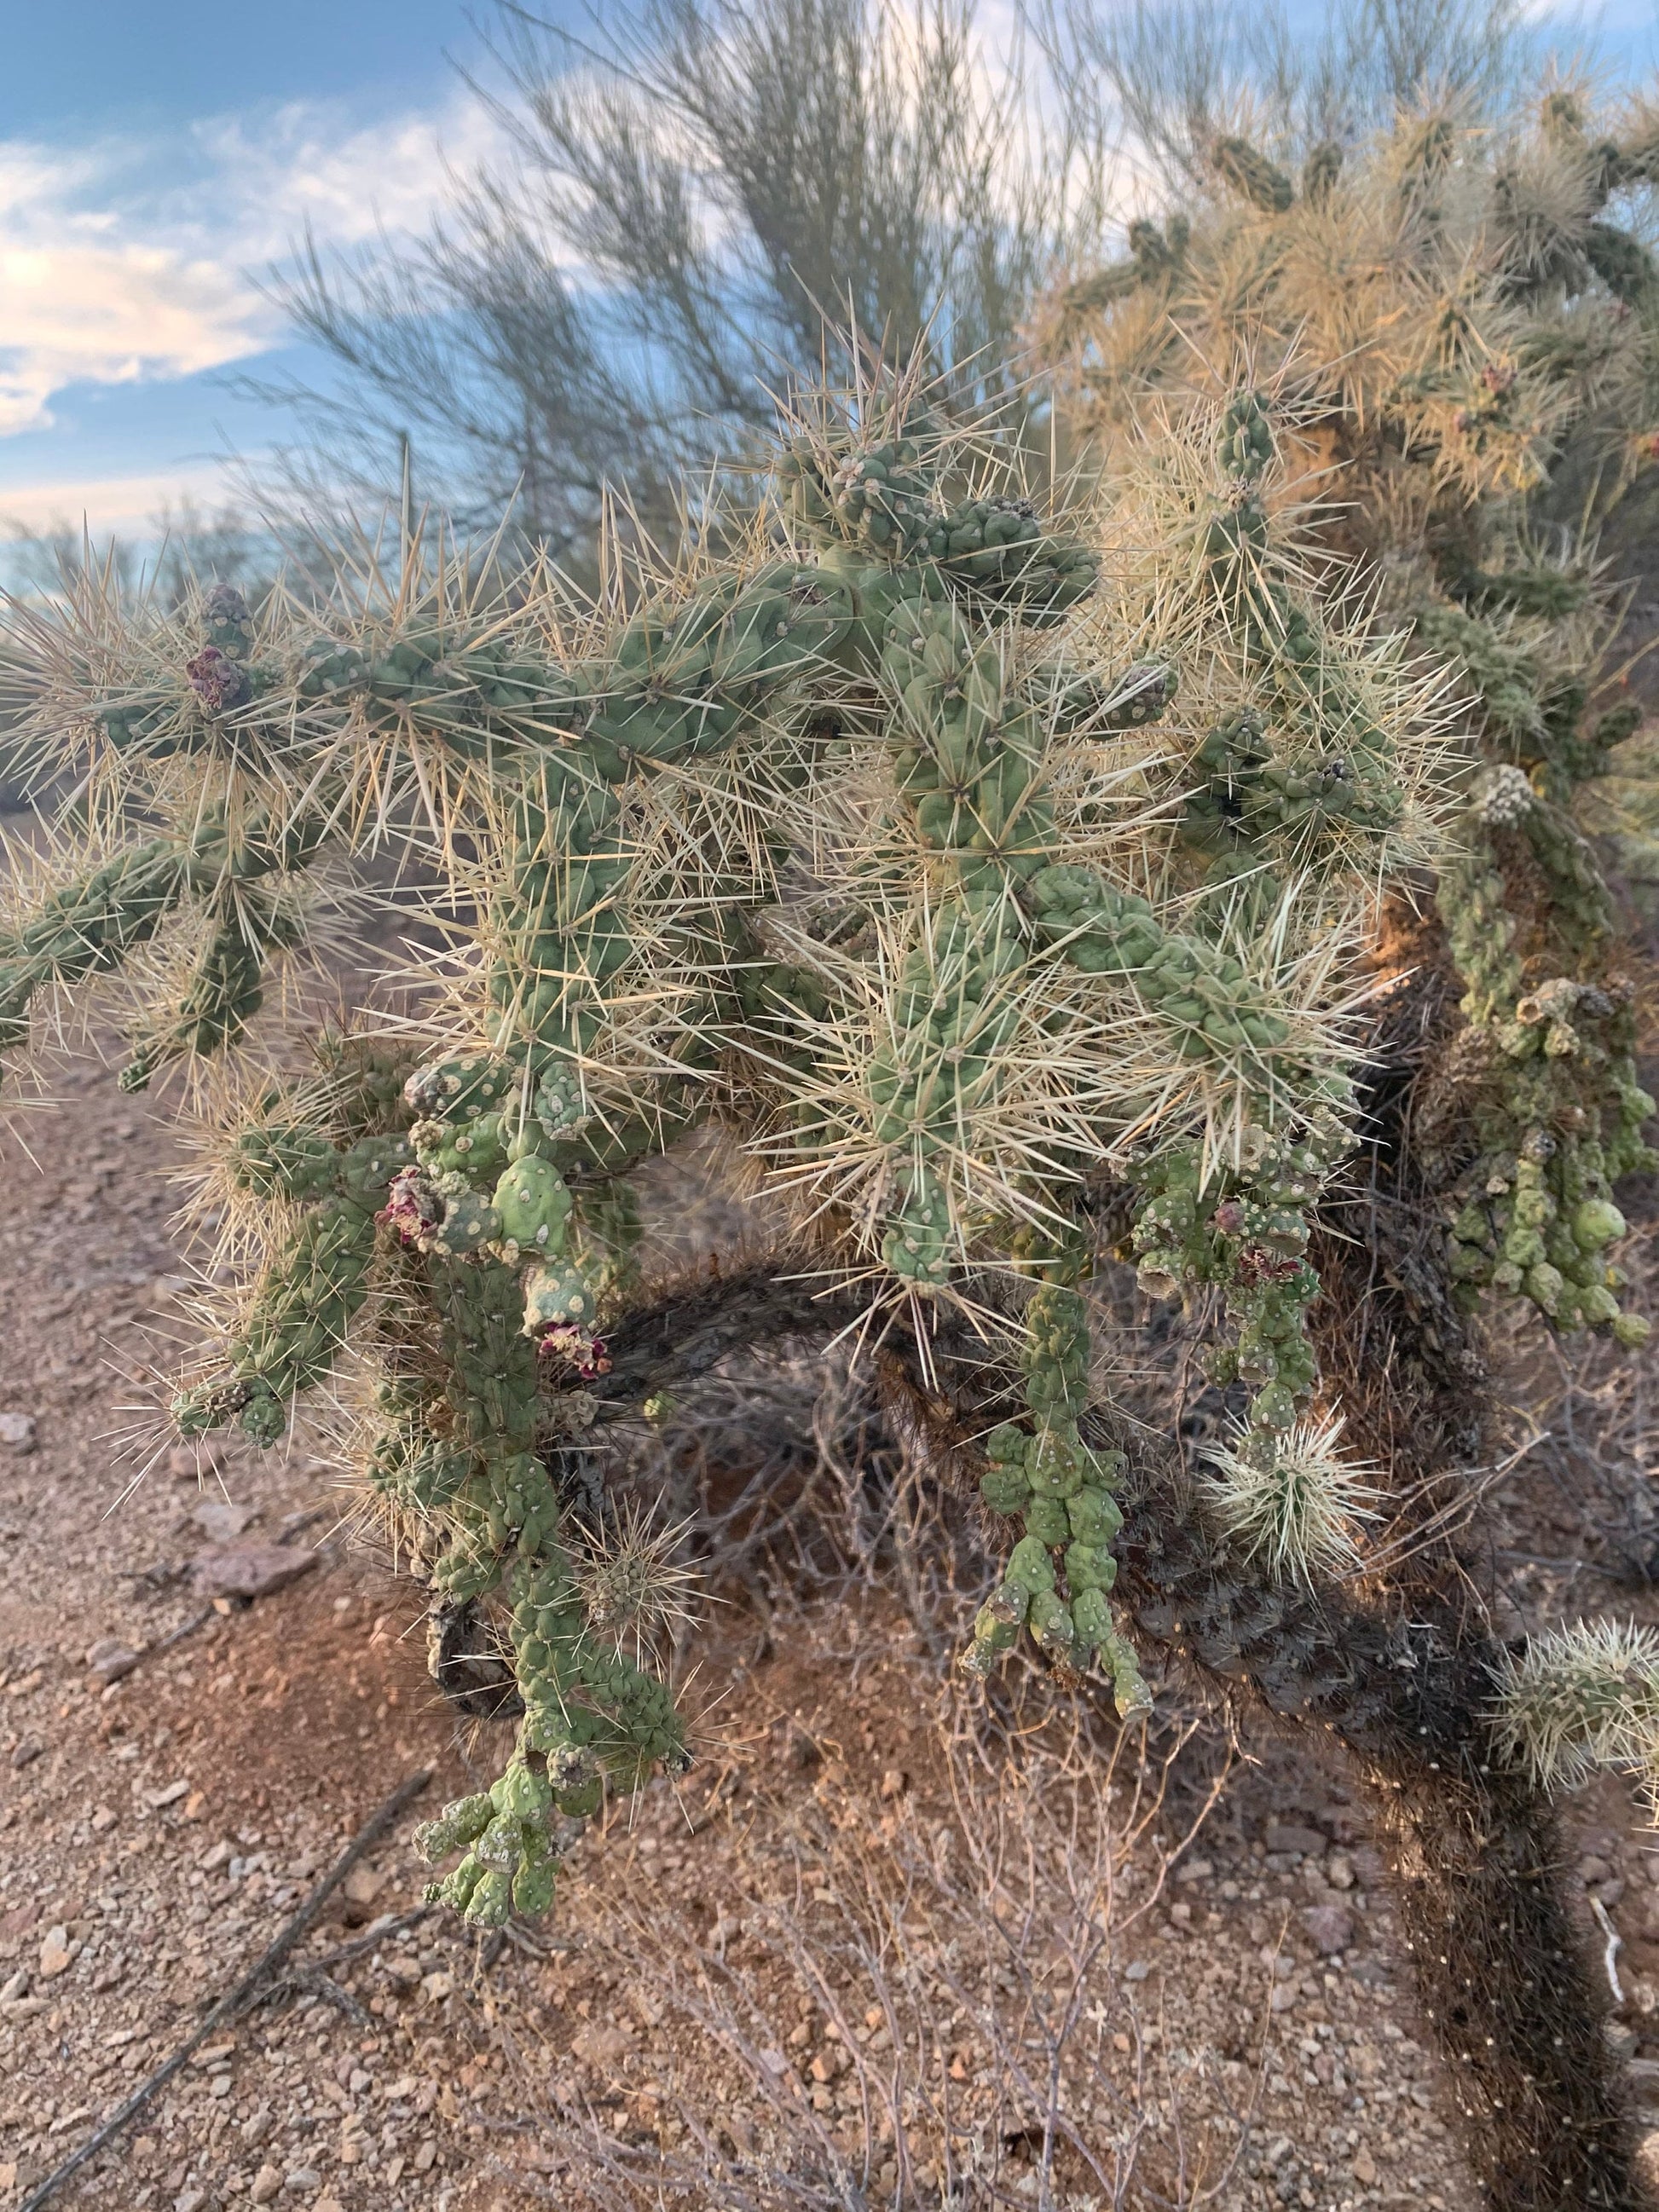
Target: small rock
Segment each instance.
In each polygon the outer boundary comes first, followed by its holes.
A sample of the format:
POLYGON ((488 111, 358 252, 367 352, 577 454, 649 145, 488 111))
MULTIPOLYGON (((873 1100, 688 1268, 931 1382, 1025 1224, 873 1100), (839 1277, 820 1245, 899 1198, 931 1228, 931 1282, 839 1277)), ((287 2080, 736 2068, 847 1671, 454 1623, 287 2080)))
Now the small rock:
POLYGON ((71 1944, 65 1926, 59 1924, 50 1929, 42 1939, 40 1948, 38 1970, 41 1979, 46 1980, 57 1978, 67 1970, 79 1946, 71 1944))
POLYGON ((1346 1906, 1333 1904, 1308 1907, 1300 1913, 1302 1923, 1316 1949, 1322 1955, 1329 1956, 1346 1949, 1353 1940, 1354 1917, 1346 1906))
POLYGON ((1177 1869, 1173 1880, 1178 1884, 1185 1885, 1199 1883, 1208 1879, 1213 1872, 1213 1863, 1201 1856, 1186 1859, 1177 1869))
POLYGON ((191 1565, 191 1577, 198 1594, 213 1598, 258 1598, 280 1590, 313 1570, 318 1562, 315 1553, 287 1547, 252 1545, 230 1547, 200 1554, 191 1565))
POLYGON ((27 1970, 19 1968, 0 1987, 0 2005, 10 2003, 21 1997, 27 1993, 29 1979, 27 1970))
POLYGON ((883 1771, 879 1784, 879 1796, 882 1801, 894 1800, 903 1795, 908 1785, 908 1777, 902 1768, 891 1767, 883 1771))
POLYGON ((1286 2013, 1293 2008, 1297 2000, 1298 1992, 1296 1984, 1285 1982, 1275 1985, 1270 1996, 1270 2011, 1276 2015, 1286 2013))
POLYGON ((114 1809, 107 1807, 100 1807, 93 1814, 91 1824, 94 1832, 101 1835, 108 1832, 118 1822, 118 1814, 114 1809))
POLYGON ((1320 1831, 1298 1824, 1273 1821, 1268 1824, 1266 1833, 1266 1849, 1271 1854, 1295 1854, 1305 1856, 1324 1854, 1327 1838, 1320 1831))
POLYGON ((15 1771, 22 1771, 43 1755, 45 1746, 40 1739, 30 1737, 21 1741, 11 1754, 11 1766, 15 1771))
POLYGON ((37 1427, 34 1417, 13 1412, 0 1413, 0 1445, 21 1454, 33 1452, 37 1443, 37 1427))
POLYGON ((272 2120, 271 2110, 268 2104, 263 2104, 240 2124, 240 2132, 244 2143, 251 2148, 258 2147, 270 2132, 272 2120))
POLYGON ((289 2171, 283 2179, 282 2186, 284 2191, 296 2194, 318 2188, 320 2185, 321 2177, 317 2170, 301 2166, 289 2171))
POLYGON ((1579 1879, 1588 1887, 1606 1882, 1611 1879, 1613 1869, 1605 1861, 1595 1856, 1587 1855, 1580 1858, 1577 1869, 1579 1879))
POLYGON ((349 1901, 360 1905, 372 1904, 389 1877, 385 1871, 359 1864, 346 1876, 341 1887, 343 1894, 349 1901))
POLYGON ((255 1516, 257 1508, 216 1497, 203 1499, 194 1509, 191 1517, 204 1536, 216 1544, 227 1545, 240 1535, 255 1516))
POLYGON ((1144 1982, 1148 1977, 1152 1970, 1149 1961, 1136 1960, 1127 1966, 1124 1971, 1124 1980, 1133 1983, 1144 1982))
POLYGON ((155 1790, 145 1793, 145 1802, 152 1810, 161 1810, 179 1802, 189 1794, 191 1785, 188 1780, 181 1778, 155 1790))
POLYGON ((167 1455, 165 1463, 168 1474, 175 1480, 196 1482, 219 1471, 225 1462, 222 1448, 213 1443, 198 1445, 181 1443, 172 1448, 167 1455))
POLYGON ((142 1654, 114 1638, 105 1638, 94 1644, 86 1653, 86 1666, 106 1686, 125 1678, 140 1663, 142 1654))
POLYGON ((1339 1851, 1332 1854, 1324 1869, 1324 1879, 1329 1886, 1340 1891, 1346 1891, 1354 1886, 1355 1876, 1352 1861, 1344 1854, 1339 1851))
POLYGON ((572 2049, 574 2056, 586 2064, 599 2068, 608 2068, 619 2063, 631 2049, 631 2038, 618 2027, 595 2022, 583 2027, 573 2041, 572 2049))
POLYGON ((422 2174, 428 2172, 435 2161, 438 2147, 435 2138, 427 2137, 421 2142, 413 2156, 412 2164, 414 2171, 422 2174))
POLYGON ((1362 2148, 1354 2156, 1351 2169, 1356 2181, 1366 2187, 1373 2185, 1377 2179, 1378 2171, 1369 2153, 1362 2148))
POLYGON ((250 2201, 256 2205, 262 2205, 270 2202, 277 2195, 283 2185, 283 2177, 276 2167, 266 2163, 259 2167, 252 2182, 249 2191, 250 2201))
POLYGON ((186 2188, 174 2200, 173 2212, 201 2212, 208 2202, 207 2192, 202 2189, 186 2188))

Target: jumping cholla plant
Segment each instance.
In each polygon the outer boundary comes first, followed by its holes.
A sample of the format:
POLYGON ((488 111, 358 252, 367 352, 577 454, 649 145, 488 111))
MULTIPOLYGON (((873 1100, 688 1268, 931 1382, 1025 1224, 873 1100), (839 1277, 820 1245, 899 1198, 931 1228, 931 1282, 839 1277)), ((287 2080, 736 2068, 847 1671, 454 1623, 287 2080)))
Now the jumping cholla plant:
MULTIPOLYGON (((1611 906, 1595 853, 1572 818, 1577 787, 1602 775, 1640 717, 1632 703, 1594 708, 1611 605, 1595 558, 1595 526, 1656 449, 1659 270, 1639 236, 1641 208, 1659 174, 1659 118, 1641 104, 1608 119, 1566 86, 1550 90, 1529 125, 1479 128, 1444 106, 1401 113, 1391 131, 1357 149, 1315 145, 1294 177, 1246 138, 1218 137, 1211 143, 1212 195, 1163 219, 1131 223, 1127 258, 1056 289, 1034 325, 1074 425, 1109 448, 1128 426, 1212 403, 1244 373, 1270 386, 1294 420, 1292 480, 1328 501, 1326 541, 1373 564, 1387 607, 1449 672, 1473 738, 1451 847, 1439 871, 1439 908, 1466 991, 1457 1098, 1441 1166, 1457 1297, 1472 1311, 1485 1289, 1526 1297, 1559 1329, 1607 1328, 1627 1347, 1644 1342, 1649 1324, 1619 1307, 1624 1277, 1609 1255, 1625 1229, 1610 1184, 1653 1160, 1640 1134, 1655 1106, 1635 1078, 1633 989, 1617 968, 1611 906)), ((1228 759, 1221 812, 1249 811, 1258 772, 1246 753, 1228 759)))
MULTIPOLYGON (((75 985, 119 970, 136 1007, 126 1084, 228 1047, 248 1073, 222 1132, 219 1186, 240 1209, 232 1240, 261 1255, 219 1364, 185 1380, 172 1411, 185 1437, 233 1425, 267 1445, 350 1354, 374 1375, 362 1476, 432 1595, 437 1665, 460 1663, 476 1607, 503 1619, 521 1725, 503 1776, 422 1832, 430 1855, 463 1854, 439 1891, 481 1925, 551 1903, 559 1822, 597 1811, 605 1782, 688 1765, 687 1727, 652 1655, 666 1604, 647 1538, 608 1526, 596 1450, 608 1410, 663 1407, 678 1375, 805 1312, 866 1328, 917 1419, 944 1399, 982 1449, 984 1500, 1018 1529, 964 1660, 979 1674, 1026 1635, 1067 1680, 1099 1667, 1127 1716, 1149 1701, 1113 1590, 1122 1456, 1103 1441, 1085 1283, 1113 1187, 1136 1194, 1133 1246, 1148 1276, 1217 1285, 1235 1328, 1216 1364, 1249 1389, 1239 1454, 1253 1473, 1310 1462, 1309 1216, 1348 1142, 1361 955, 1390 878, 1438 850, 1444 702, 1360 603, 1316 599, 1292 517, 1273 518, 1274 428, 1254 392, 1237 392, 1138 452, 1097 545, 1035 508, 997 442, 948 428, 915 377, 873 372, 851 396, 805 395, 788 415, 751 528, 584 610, 543 569, 504 579, 416 550, 386 587, 344 571, 328 605, 210 588, 176 618, 99 592, 15 615, 9 647, 37 769, 74 793, 0 940, 0 1042, 22 1054, 75 985), (301 945, 318 872, 386 849, 437 884, 423 910, 453 940, 431 963, 415 1051, 395 1033, 325 1039, 314 1073, 270 1076, 253 1024, 272 968, 301 945), (712 1117, 788 1212, 789 1235, 742 1279, 661 1292, 640 1279, 635 1170, 712 1117)), ((1299 1572, 1328 1565, 1332 1532, 1315 1516, 1278 1546, 1299 1572)))
POLYGON ((1650 1629, 1604 1620, 1561 1628, 1532 1638, 1521 1653, 1512 1656, 1497 1683, 1497 1743, 1503 1754, 1525 1765, 1542 1788, 1575 1787, 1599 1767, 1633 1771, 1641 1780, 1656 1818, 1659 1820, 1659 1634, 1650 1629))
POLYGON ((1345 1458, 1338 1449, 1346 1420, 1340 1413, 1294 1425, 1267 1454, 1253 1449, 1248 1437, 1209 1448, 1212 1507, 1222 1527, 1238 1540, 1246 1559, 1263 1555, 1275 1577, 1295 1576, 1309 1583, 1358 1566, 1362 1555, 1357 1534, 1379 1493, 1364 1480, 1374 1470, 1369 1463, 1345 1458))

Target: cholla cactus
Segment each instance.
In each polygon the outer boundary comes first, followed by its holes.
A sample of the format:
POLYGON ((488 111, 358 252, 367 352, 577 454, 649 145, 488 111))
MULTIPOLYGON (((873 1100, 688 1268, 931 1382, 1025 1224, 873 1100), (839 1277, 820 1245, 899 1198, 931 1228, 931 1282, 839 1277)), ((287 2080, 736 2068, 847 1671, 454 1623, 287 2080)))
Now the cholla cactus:
MULTIPOLYGON (((1440 880, 1440 907, 1468 989, 1477 1141, 1446 1162, 1456 1280, 1471 1304, 1486 1287, 1528 1297, 1556 1328, 1607 1327, 1636 1345, 1646 1327, 1618 1309, 1616 1272, 1561 1228, 1548 1252, 1533 1245, 1586 1200, 1608 1205, 1610 1181, 1649 1160, 1639 1132, 1654 1103, 1635 1082, 1626 995, 1612 968, 1610 911, 1595 857, 1571 820, 1572 794, 1632 732, 1635 708, 1595 711, 1592 680, 1607 610, 1580 512, 1615 496, 1649 456, 1656 391, 1656 270, 1647 249, 1612 210, 1654 184, 1659 125, 1644 107, 1602 125, 1573 91, 1550 92, 1531 128, 1478 131, 1446 110, 1403 116, 1387 137, 1348 155, 1326 146, 1310 154, 1300 185, 1241 139, 1215 144, 1213 198, 1164 225, 1132 225, 1128 260, 1055 293, 1036 328, 1077 424, 1110 446, 1127 427, 1213 402, 1242 373, 1268 381, 1292 416, 1303 487, 1328 503, 1325 538, 1375 564, 1386 598, 1447 668, 1474 727, 1466 812, 1440 880), (1548 1218, 1517 1218, 1515 1162, 1547 1145, 1548 1218), (1532 1011, 1569 986, 1576 992, 1571 1019, 1542 1023, 1532 1011)), ((1214 836, 1260 814, 1263 775, 1249 726, 1216 732, 1216 786, 1194 805, 1194 830, 1214 836)))
POLYGON ((1632 1771, 1642 1780, 1659 1821, 1659 1636, 1652 1630, 1607 1620, 1541 1632, 1509 1657, 1497 1684, 1495 1738, 1499 1754, 1524 1767, 1545 1790, 1577 1786, 1600 1767, 1632 1771))
MULTIPOLYGON (((346 575, 324 608, 276 599, 258 617, 215 592, 173 622, 93 599, 25 621, 15 646, 41 768, 76 758, 103 840, 96 866, 56 886, 0 940, 0 999, 16 1047, 35 1003, 111 969, 156 988, 131 955, 195 905, 228 916, 245 887, 389 844, 441 873, 431 917, 472 916, 431 973, 416 1057, 336 1044, 323 1077, 263 1082, 226 1125, 220 1186, 257 1218, 264 1255, 221 1364, 181 1389, 173 1410, 186 1434, 234 1422, 265 1443, 349 1348, 375 1375, 363 1475, 443 1611, 496 1607, 524 1712, 514 1761, 491 1793, 450 1808, 425 1844, 467 1854, 441 1893, 484 1923, 551 1898, 554 1817, 592 1811, 603 1778, 688 1763, 687 1731, 637 1622, 651 1562, 596 1530, 580 1406, 624 1388, 611 1359, 638 1292, 632 1170, 715 1111, 804 1223, 828 1288, 866 1304, 921 1367, 958 1322, 990 1335, 966 1421, 988 1436, 987 1502, 1024 1524, 968 1659, 981 1672, 1022 1632, 1067 1671, 1102 1666, 1126 1715, 1147 1705, 1133 1649, 1111 1607, 1119 1457, 1089 1441, 1091 1206, 1103 1179, 1132 1181, 1148 1275, 1223 1283, 1240 1335, 1223 1358, 1255 1388, 1250 1449, 1269 1465, 1313 1389, 1305 1218, 1346 1140, 1357 962, 1390 872, 1437 850, 1441 740, 1435 699, 1361 607, 1310 604, 1295 535, 1272 519, 1273 422, 1246 392, 1147 455, 1104 547, 1040 514, 995 449, 946 434, 902 376, 791 417, 751 537, 584 614, 538 571, 485 591, 465 569, 416 561, 387 592, 346 575)), ((254 923, 164 1003, 141 1005, 139 1071, 235 1041, 290 936, 254 923)))
POLYGON ((1376 1471, 1369 1462, 1346 1460, 1338 1449, 1345 1422, 1340 1413, 1297 1424, 1267 1450, 1247 1433, 1208 1449, 1207 1502, 1220 1528, 1237 1542, 1246 1558, 1261 1558, 1276 1580, 1293 1579, 1310 1587, 1359 1564, 1358 1527, 1371 1516, 1378 1492, 1365 1478, 1376 1471))

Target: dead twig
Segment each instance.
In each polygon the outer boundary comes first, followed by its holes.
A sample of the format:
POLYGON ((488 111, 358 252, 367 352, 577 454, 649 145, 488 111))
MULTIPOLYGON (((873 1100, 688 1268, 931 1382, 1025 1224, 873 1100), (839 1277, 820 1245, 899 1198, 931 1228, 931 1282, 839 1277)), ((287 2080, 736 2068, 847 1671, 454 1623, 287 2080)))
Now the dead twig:
POLYGON ((313 1961, 303 1962, 273 1984, 262 1996, 261 2002, 274 2002, 290 1984, 298 1984, 309 1975, 325 1973, 331 1969, 349 1961, 431 1917, 438 1907, 423 1904, 404 1913, 376 1923, 359 1936, 337 1946, 313 1961))
POLYGON ((38 2212, 77 2171, 123 2132, 160 2090, 178 2074, 217 2028, 228 2022, 254 1998, 264 1981, 314 1924, 325 1902, 362 1857, 432 1780, 430 1771, 423 1770, 407 1778, 371 1817, 240 1982, 216 2003, 185 2044, 142 2082, 124 2105, 25 2199, 18 2212, 38 2212))

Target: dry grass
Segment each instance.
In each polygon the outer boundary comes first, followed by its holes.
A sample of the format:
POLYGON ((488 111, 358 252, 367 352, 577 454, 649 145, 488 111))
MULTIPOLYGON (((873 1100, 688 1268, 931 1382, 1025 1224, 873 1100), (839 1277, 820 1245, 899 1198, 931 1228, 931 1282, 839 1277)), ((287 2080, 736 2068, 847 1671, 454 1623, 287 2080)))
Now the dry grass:
MULTIPOLYGON (((1200 2206, 1224 2190, 1246 2140, 1260 2081, 1252 2064, 1170 2046, 1126 1973, 1139 1926, 1165 1898, 1170 1869, 1221 1794, 1228 1764, 1194 1757, 1195 1717, 1178 1723, 1148 1748, 1081 1704, 1059 1706, 1044 1692, 988 1706, 944 1681, 915 1638, 904 1686, 927 1710, 906 1771, 860 1787, 830 1754, 821 1780, 760 1807, 740 1836, 714 1917, 615 1891, 592 1861, 565 1892, 561 1912, 581 1931, 586 1970, 616 1990, 616 2013, 578 2034, 577 2056, 612 2055, 611 2094, 597 2094, 562 2047, 567 2023, 544 2015, 503 2023, 504 2042, 522 2078, 525 2138, 549 2145, 532 2159, 546 2201, 585 2207, 720 2207, 720 2212, 863 2212, 866 2206, 1200 2206), (651 2030, 642 2069, 629 2057, 629 2010, 651 2030)), ((892 1643, 871 1618, 821 1607, 793 1613, 786 1632, 819 1647, 834 1644, 849 1675, 892 1643)))

